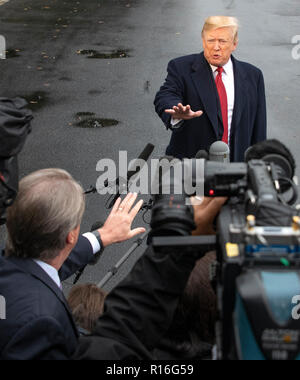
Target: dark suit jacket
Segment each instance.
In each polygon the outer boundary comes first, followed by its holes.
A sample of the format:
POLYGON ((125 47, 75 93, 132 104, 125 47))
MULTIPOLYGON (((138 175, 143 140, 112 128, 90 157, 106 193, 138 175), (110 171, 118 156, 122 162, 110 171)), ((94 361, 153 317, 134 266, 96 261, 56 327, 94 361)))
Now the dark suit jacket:
MULTIPOLYGON (((222 140, 223 132, 222 116, 219 99, 211 68, 205 58, 203 53, 179 58, 171 61, 168 67, 168 75, 166 81, 157 94, 155 100, 156 111, 165 124, 167 128, 171 128, 171 116, 165 113, 165 110, 171 108, 179 103, 190 104, 193 111, 203 110, 204 114, 199 118, 184 122, 180 128, 173 131, 172 137, 166 153, 177 158, 193 158, 199 150, 204 149, 208 150, 211 144, 218 140, 222 140)), ((235 101, 231 132, 231 160, 238 162, 244 161, 244 153, 249 146, 266 139, 266 105, 264 81, 262 71, 247 63, 241 62, 232 57, 235 81, 235 101)))
MULTIPOLYGON (((0 320, 0 359, 5 360, 60 359, 68 359, 74 354, 78 343, 78 333, 66 300, 58 287, 48 275, 32 260, 0 257, 0 294, 6 298, 6 320, 0 320)), ((93 257, 93 250, 87 238, 80 237, 77 245, 60 272, 60 277, 62 281, 69 277, 77 270, 89 263, 93 257)))

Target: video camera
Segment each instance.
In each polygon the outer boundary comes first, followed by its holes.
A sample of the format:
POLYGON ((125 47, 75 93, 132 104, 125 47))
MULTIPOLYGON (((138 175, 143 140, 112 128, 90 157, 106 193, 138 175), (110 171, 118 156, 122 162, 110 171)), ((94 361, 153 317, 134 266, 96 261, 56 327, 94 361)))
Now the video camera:
POLYGON ((5 212, 7 207, 11 206, 17 194, 18 188, 18 162, 17 157, 24 145, 27 137, 31 130, 30 122, 33 118, 32 113, 26 109, 27 102, 20 98, 11 99, 5 98, 0 98, 0 181, 0 225, 5 223, 5 212))
MULTIPOLYGON (((198 252, 203 254, 214 247, 217 251, 217 263, 214 269, 214 278, 218 301, 219 319, 216 327, 218 359, 223 360, 239 359, 244 360, 300 360, 300 316, 293 301, 300 292, 300 224, 299 211, 293 206, 298 198, 297 188, 294 182, 295 162, 288 149, 276 140, 271 140, 256 145, 247 151, 245 163, 224 163, 193 159, 178 163, 192 174, 194 185, 203 182, 204 195, 210 197, 222 196, 229 197, 228 203, 223 207, 217 221, 217 236, 190 237, 191 232, 194 228, 193 208, 186 204, 186 198, 194 194, 165 194, 161 185, 160 194, 154 196, 151 226, 152 243, 155 249, 170 251, 198 252), (198 160, 203 169, 203 178, 197 177, 196 166, 198 160)), ((171 188, 178 181, 174 176, 170 176, 171 188)))

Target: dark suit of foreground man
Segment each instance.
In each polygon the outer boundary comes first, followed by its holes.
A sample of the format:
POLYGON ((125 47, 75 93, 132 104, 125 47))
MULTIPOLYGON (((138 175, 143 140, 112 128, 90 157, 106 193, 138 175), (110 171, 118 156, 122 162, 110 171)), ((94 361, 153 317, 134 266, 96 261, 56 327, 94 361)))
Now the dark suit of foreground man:
POLYGON ((156 96, 155 101, 156 111, 168 129, 173 131, 170 143, 167 149, 167 154, 179 158, 193 158, 199 150, 209 148, 211 144, 218 140, 222 140, 230 145, 231 161, 244 161, 244 153, 249 146, 266 139, 266 106, 264 80, 262 72, 257 68, 249 64, 236 60, 232 55, 238 44, 238 23, 236 19, 228 17, 210 17, 206 21, 202 34, 204 53, 182 57, 169 62, 167 79, 156 96))
POLYGON ((8 209, 7 220, 8 239, 5 256, 0 258, 0 294, 6 299, 6 320, 0 320, 0 360, 63 359, 70 359, 77 348, 79 336, 69 308, 62 291, 61 282, 91 261, 96 253, 111 244, 127 240, 145 231, 144 227, 131 230, 131 225, 142 204, 142 200, 133 207, 137 195, 130 194, 121 202, 119 198, 102 229, 79 237, 80 224, 84 210, 84 197, 82 188, 67 172, 57 169, 49 169, 36 172, 26 177, 20 182, 18 195, 12 207, 8 209))
MULTIPOLYGON (((5 297, 7 311, 6 320, 0 320, 0 360, 37 360, 46 359, 61 360, 72 356, 77 347, 79 335, 66 300, 61 290, 43 269, 32 260, 1 257, 0 262, 0 293, 5 297)), ((77 270, 88 264, 93 258, 93 250, 87 238, 80 237, 77 245, 69 259, 69 265, 65 265, 60 274, 60 280, 65 280, 77 270)))

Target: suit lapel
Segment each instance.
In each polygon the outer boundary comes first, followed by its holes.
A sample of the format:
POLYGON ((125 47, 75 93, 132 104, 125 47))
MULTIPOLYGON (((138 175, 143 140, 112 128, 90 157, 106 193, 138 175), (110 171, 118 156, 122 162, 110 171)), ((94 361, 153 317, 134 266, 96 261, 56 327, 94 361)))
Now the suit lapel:
POLYGON ((247 93, 247 81, 246 76, 239 62, 233 56, 232 59, 234 70, 235 92, 235 99, 234 110, 232 120, 231 136, 235 131, 237 127, 240 123, 243 111, 246 105, 247 93))
POLYGON ((50 289, 54 294, 61 302, 64 306, 66 310, 77 336, 78 336, 78 332, 77 328, 73 319, 72 313, 70 309, 67 301, 63 293, 59 288, 56 283, 52 280, 42 268, 31 259, 21 259, 9 257, 11 258, 6 259, 14 263, 17 267, 24 271, 28 273, 43 283, 46 287, 50 289))
POLYGON ((216 136, 218 136, 218 125, 219 127, 218 118, 218 99, 216 87, 215 85, 212 71, 209 65, 204 56, 204 53, 201 53, 198 57, 194 64, 192 68, 192 79, 204 106, 204 110, 210 120, 215 132, 216 136))

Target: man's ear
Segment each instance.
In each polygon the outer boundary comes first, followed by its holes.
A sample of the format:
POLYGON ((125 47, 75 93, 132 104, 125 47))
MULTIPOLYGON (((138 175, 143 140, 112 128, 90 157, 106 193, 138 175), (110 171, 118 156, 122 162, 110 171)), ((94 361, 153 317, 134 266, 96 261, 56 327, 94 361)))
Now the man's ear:
POLYGON ((236 50, 238 46, 239 40, 237 39, 234 43, 234 50, 232 51, 235 51, 236 50))
POLYGON ((69 232, 66 239, 66 243, 69 245, 75 245, 77 242, 79 235, 80 229, 80 225, 73 230, 69 232))

